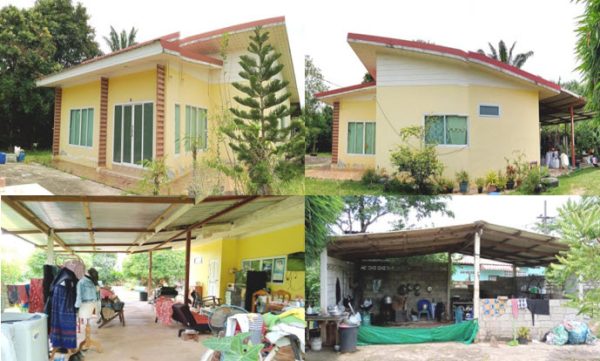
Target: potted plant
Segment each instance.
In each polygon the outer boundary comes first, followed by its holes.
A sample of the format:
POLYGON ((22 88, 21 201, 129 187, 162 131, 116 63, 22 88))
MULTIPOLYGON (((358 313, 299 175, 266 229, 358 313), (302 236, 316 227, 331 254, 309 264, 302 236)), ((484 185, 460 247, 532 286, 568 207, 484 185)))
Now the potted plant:
POLYGON ((480 177, 475 180, 475 185, 476 183, 478 193, 481 194, 485 185, 485 179, 481 177, 480 177))
POLYGON ((497 191, 498 181, 498 176, 496 172, 492 170, 487 173, 485 179, 485 185, 486 183, 488 193, 497 191))
POLYGON ((504 175, 503 175, 501 171, 498 171, 497 184, 497 189, 498 191, 502 191, 506 189, 507 185, 507 177, 504 175))
POLYGON ((529 339, 530 335, 530 329, 526 327, 519 327, 517 331, 517 337, 518 343, 523 345, 528 344, 529 339))
POLYGON ((515 166, 510 164, 508 164, 506 168, 506 176, 507 180, 506 184, 506 188, 510 190, 514 189, 515 185, 515 182, 517 174, 517 170, 515 166))
POLYGON ((459 185, 460 192, 464 194, 468 193, 469 187, 469 177, 468 173, 464 170, 462 170, 456 173, 456 179, 459 185))

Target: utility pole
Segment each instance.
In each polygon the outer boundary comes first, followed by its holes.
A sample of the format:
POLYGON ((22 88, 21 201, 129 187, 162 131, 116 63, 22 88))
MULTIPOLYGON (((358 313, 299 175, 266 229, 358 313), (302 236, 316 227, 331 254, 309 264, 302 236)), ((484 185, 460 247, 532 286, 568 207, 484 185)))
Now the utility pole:
POLYGON ((553 220, 555 217, 548 216, 547 211, 547 200, 544 200, 544 209, 543 214, 540 214, 537 218, 541 220, 542 226, 542 232, 547 233, 549 233, 548 226, 548 222, 549 220, 553 220))

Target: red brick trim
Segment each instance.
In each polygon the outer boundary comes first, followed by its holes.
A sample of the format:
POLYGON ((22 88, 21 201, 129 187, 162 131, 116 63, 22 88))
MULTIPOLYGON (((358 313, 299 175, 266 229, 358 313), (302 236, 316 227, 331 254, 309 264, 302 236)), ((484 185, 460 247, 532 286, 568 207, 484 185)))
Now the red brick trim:
POLYGON ((339 120, 340 102, 333 102, 333 113, 332 136, 332 163, 337 164, 338 162, 338 158, 339 136, 339 120))
POLYGON ((157 67, 156 94, 156 152, 155 156, 157 159, 164 157, 164 134, 165 112, 165 66, 158 64, 157 67))
POLYGON ((107 121, 108 95, 109 79, 104 77, 101 80, 100 88, 101 88, 100 98, 99 137, 99 142, 98 167, 106 167, 107 139, 107 121))
POLYGON ((53 145, 52 147, 53 155, 59 155, 60 141, 61 120, 62 98, 62 88, 55 88, 54 111, 53 137, 53 145))

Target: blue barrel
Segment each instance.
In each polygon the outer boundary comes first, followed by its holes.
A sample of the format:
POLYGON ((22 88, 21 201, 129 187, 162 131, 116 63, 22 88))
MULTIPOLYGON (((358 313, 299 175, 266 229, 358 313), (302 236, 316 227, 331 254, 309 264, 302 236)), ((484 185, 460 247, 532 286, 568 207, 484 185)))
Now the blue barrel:
POLYGON ((23 151, 21 151, 17 157, 17 162, 23 162, 25 159, 25 152, 23 151))
POLYGON ((0 164, 5 164, 6 162, 6 153, 2 152, 0 152, 0 164))

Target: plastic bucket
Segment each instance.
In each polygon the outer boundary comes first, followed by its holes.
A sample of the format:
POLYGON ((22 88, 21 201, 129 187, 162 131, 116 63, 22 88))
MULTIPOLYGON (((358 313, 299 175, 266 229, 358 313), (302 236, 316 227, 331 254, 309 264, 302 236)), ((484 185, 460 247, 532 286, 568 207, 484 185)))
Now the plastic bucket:
POLYGON ((5 164, 6 162, 6 153, 2 152, 0 152, 0 164, 5 164))
POLYGON ((17 162, 23 162, 25 159, 26 154, 24 153, 26 152, 22 151, 18 154, 17 158, 17 162))
POLYGON ((356 347, 357 343, 357 339, 359 327, 350 325, 340 325, 339 329, 340 335, 340 350, 342 353, 349 352, 353 352, 357 351, 356 347))
POLYGON ((140 301, 148 301, 148 292, 144 291, 140 291, 140 301))
POLYGON ((370 326, 371 324, 371 317, 370 313, 363 313, 361 314, 362 320, 361 324, 364 326, 370 326))

